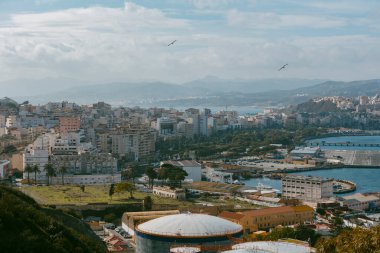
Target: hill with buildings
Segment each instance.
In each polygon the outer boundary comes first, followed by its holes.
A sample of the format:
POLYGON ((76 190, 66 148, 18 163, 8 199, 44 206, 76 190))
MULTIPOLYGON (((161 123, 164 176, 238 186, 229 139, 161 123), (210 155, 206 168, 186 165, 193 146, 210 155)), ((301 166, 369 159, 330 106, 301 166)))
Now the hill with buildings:
POLYGON ((78 219, 55 209, 44 208, 39 205, 31 198, 16 190, 4 186, 0 186, 0 239, 0 252, 20 252, 39 253, 43 252, 56 253, 69 253, 73 252, 88 253, 98 253, 107 252, 105 246, 95 236, 87 226, 78 219))

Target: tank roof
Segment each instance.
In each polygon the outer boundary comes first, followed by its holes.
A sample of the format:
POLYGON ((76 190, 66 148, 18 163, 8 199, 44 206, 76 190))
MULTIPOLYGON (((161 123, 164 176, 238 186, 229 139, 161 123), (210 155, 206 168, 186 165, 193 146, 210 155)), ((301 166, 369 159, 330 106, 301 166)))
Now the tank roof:
POLYGON ((297 253, 307 253, 311 252, 311 248, 307 246, 304 245, 287 242, 281 242, 265 241, 261 241, 259 242, 251 242, 239 244, 233 246, 233 249, 249 249, 266 251, 280 253, 290 253, 288 252, 297 253))
POLYGON ((227 220, 214 216, 203 214, 197 214, 188 213, 184 214, 170 215, 158 218, 138 225, 137 231, 148 234, 173 237, 204 237, 219 236, 232 235, 242 231, 242 226, 227 220))

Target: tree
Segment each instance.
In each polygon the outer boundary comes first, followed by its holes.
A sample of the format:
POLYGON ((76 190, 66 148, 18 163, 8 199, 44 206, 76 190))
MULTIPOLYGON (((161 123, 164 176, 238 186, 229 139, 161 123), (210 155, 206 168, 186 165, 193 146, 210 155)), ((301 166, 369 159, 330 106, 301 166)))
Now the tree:
POLYGON ((135 185, 131 183, 127 182, 121 182, 116 185, 115 192, 120 193, 125 191, 129 192, 131 200, 132 199, 135 197, 133 197, 133 193, 136 189, 135 185))
POLYGON ((152 198, 150 197, 152 196, 146 196, 144 199, 143 203, 144 209, 145 211, 149 211, 152 210, 153 202, 152 198))
POLYGON ((27 164, 24 169, 24 172, 27 172, 27 179, 29 185, 30 183, 30 173, 33 172, 33 167, 29 164, 27 164))
POLYGON ((58 171, 59 173, 60 174, 61 174, 62 185, 64 185, 64 176, 67 172, 68 171, 66 167, 65 166, 61 166, 58 171))
POLYGON ((108 193, 110 198, 111 198, 112 201, 112 197, 115 191, 115 185, 113 184, 111 184, 109 189, 109 193, 108 193))
POLYGON ((47 163, 44 167, 44 171, 46 172, 47 180, 47 185, 49 185, 50 184, 50 180, 49 179, 55 176, 56 176, 55 169, 51 163, 47 163))
POLYGON ((148 176, 149 180, 149 184, 148 182, 149 187, 153 188, 154 183, 154 179, 156 179, 158 175, 156 171, 152 167, 148 167, 145 171, 145 174, 148 176))
POLYGON ((163 180, 169 180, 169 185, 172 187, 174 187, 178 181, 179 184, 179 187, 181 187, 181 183, 188 175, 188 173, 180 167, 172 165, 173 164, 162 164, 158 172, 159 177, 163 180))
POLYGON ((138 167, 136 164, 134 164, 130 166, 126 171, 124 175, 125 179, 130 180, 132 180, 132 183, 135 184, 135 178, 139 176, 138 167))
POLYGON ((32 172, 34 172, 35 185, 36 183, 37 185, 37 173, 40 173, 40 169, 38 165, 36 164, 32 166, 32 172))

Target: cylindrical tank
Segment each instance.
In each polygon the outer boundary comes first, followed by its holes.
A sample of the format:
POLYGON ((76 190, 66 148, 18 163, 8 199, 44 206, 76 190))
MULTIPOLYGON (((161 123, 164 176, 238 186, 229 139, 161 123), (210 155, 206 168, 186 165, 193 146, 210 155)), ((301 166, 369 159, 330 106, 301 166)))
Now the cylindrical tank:
POLYGON ((213 247, 216 248, 221 245, 231 245, 232 243, 230 239, 233 237, 238 237, 242 235, 242 226, 227 220, 218 217, 202 214, 197 214, 187 213, 185 214, 169 215, 146 222, 141 224, 136 227, 136 253, 168 253, 174 244, 179 246, 177 247, 193 247, 208 246, 208 251, 201 251, 204 252, 217 252, 217 250, 212 250, 213 247))

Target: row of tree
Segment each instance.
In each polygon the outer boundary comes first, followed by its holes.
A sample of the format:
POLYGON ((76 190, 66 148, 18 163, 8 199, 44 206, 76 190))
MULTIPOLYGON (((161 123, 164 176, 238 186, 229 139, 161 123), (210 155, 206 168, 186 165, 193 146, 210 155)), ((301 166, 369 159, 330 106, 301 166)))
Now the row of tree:
MULTIPOLYGON (((61 175, 61 181, 63 185, 64 183, 64 176, 67 172, 68 171, 66 167, 62 166, 57 169, 50 163, 48 163, 44 166, 43 170, 45 171, 47 178, 47 184, 48 186, 51 182, 52 178, 57 176, 57 173, 61 175)), ((34 183, 37 183, 37 173, 41 173, 41 170, 37 164, 32 165, 28 164, 25 167, 24 172, 28 173, 27 174, 27 180, 29 185, 30 183, 30 173, 34 173, 34 183)))

